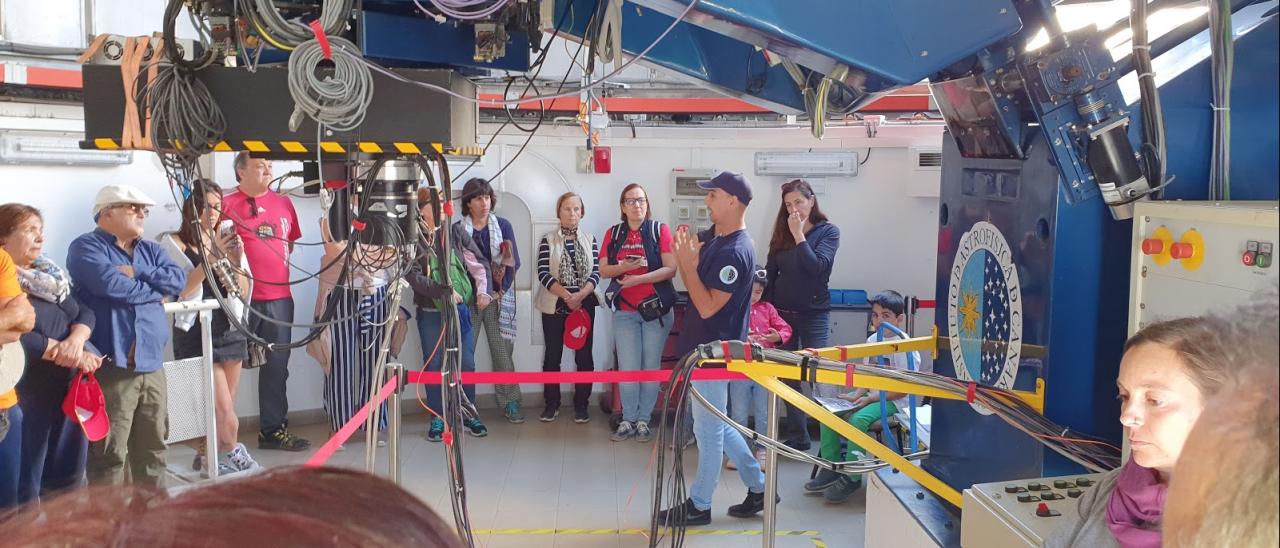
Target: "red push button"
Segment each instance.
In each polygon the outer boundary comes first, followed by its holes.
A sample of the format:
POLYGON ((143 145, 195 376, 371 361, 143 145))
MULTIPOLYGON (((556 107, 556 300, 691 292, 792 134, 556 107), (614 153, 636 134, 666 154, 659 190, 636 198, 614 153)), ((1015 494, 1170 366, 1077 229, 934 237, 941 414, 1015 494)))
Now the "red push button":
POLYGON ((1164 242, 1161 240, 1153 238, 1143 239, 1141 243, 1141 251, 1146 255, 1157 255, 1163 252, 1164 248, 1164 242))
POLYGON ((1056 511, 1051 508, 1045 503, 1042 502, 1038 504, 1035 514, 1039 517, 1052 517, 1061 516, 1060 512, 1056 511))
POLYGON ((1242 256, 1242 264, 1245 266, 1254 266, 1256 256, 1254 252, 1245 252, 1242 256))
POLYGON ((1192 257, 1194 253, 1194 249, 1191 243, 1174 243, 1171 247, 1170 254, 1173 259, 1187 259, 1192 257))

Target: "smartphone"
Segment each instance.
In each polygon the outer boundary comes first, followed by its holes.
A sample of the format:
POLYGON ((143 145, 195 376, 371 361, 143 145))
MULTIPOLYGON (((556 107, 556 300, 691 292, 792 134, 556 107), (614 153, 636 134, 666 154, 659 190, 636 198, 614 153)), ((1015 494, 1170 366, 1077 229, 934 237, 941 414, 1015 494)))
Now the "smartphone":
POLYGON ((220 222, 218 227, 219 235, 224 237, 230 234, 234 234, 235 232, 234 221, 228 219, 220 222))

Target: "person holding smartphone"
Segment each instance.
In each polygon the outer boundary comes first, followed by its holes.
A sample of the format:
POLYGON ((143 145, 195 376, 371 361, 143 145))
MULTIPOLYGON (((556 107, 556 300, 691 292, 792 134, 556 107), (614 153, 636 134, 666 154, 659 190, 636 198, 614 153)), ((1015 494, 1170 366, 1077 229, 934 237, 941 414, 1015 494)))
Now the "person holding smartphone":
MULTIPOLYGON (((215 282, 220 293, 227 296, 230 302, 240 304, 235 294, 247 297, 251 291, 249 279, 243 272, 247 262, 243 255, 243 248, 230 220, 219 221, 222 203, 222 190, 209 179, 198 179, 193 185, 193 191, 183 204, 181 225, 177 231, 160 235, 159 241, 170 253, 175 262, 185 267, 188 281, 178 297, 183 300, 198 300, 213 298, 215 282), (216 263, 224 259, 233 267, 224 272, 236 272, 228 279, 209 280, 202 263, 207 260, 216 263)), ((211 332, 213 348, 215 412, 219 455, 215 461, 221 475, 258 468, 245 446, 237 441, 239 433, 235 404, 243 363, 248 357, 247 336, 232 326, 228 314, 236 316, 241 323, 248 322, 243 305, 234 310, 216 309, 212 311, 211 332)), ((174 356, 178 360, 202 356, 202 325, 197 313, 175 315, 172 333, 174 356)), ((203 454, 204 444, 198 444, 195 469, 202 469, 207 459, 203 454)))
MULTIPOLYGON (((613 309, 613 325, 619 371, 658 370, 661 366, 661 354, 674 320, 672 309, 677 297, 671 279, 677 274, 672 232, 667 225, 651 219, 646 190, 641 185, 633 183, 625 187, 620 197, 621 223, 612 227, 607 231, 600 249, 599 266, 601 277, 612 278, 606 293, 606 300, 613 309)), ((642 444, 653 439, 649 424, 660 386, 655 383, 621 383, 619 389, 623 417, 610 439, 617 443, 633 437, 642 444)))

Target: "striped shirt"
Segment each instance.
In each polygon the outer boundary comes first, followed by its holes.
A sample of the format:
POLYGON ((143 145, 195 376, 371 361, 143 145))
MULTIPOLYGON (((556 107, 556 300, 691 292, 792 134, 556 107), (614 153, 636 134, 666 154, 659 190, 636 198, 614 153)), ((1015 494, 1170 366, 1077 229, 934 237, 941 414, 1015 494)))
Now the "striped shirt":
MULTIPOLYGON (((544 236, 539 245, 537 259, 538 278, 541 285, 549 290, 558 282, 570 292, 576 292, 582 287, 565 285, 551 275, 550 270, 551 253, 548 241, 544 236)), ((591 254, 592 273, 586 281, 598 287, 600 279, 598 264, 594 259, 599 253, 597 245, 593 240, 591 254)), ((569 239, 565 241, 565 251, 568 255, 571 262, 576 260, 576 240, 569 239)))

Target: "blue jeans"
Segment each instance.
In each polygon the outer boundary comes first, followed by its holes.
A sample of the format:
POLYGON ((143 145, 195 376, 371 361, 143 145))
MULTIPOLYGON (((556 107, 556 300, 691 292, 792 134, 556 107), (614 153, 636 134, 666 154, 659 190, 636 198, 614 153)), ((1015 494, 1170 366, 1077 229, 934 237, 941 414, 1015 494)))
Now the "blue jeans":
MULTIPOLYGON (((425 359, 436 346, 436 342, 440 337, 442 326, 441 313, 436 310, 417 309, 417 324, 425 359)), ((472 373, 475 369, 475 342, 471 334, 472 330, 470 311, 467 306, 458 306, 460 337, 461 371, 472 373)), ((428 405, 434 413, 442 413, 442 393, 443 385, 438 386, 428 385, 426 388, 428 405)), ((431 358, 427 367, 427 371, 440 371, 442 367, 442 358, 445 351, 443 341, 439 348, 431 358)), ((476 399, 475 385, 469 384, 463 386, 467 398, 474 403, 476 399)))
POLYGON ((20 401, 18 405, 23 411, 22 452, 19 486, 19 503, 25 503, 61 490, 77 486, 85 476, 88 443, 78 423, 63 414, 62 405, 68 391, 67 370, 46 362, 30 364, 19 390, 20 401))
MULTIPOLYGON (((615 311, 612 315, 619 371, 659 370, 665 343, 674 322, 674 312, 670 311, 659 320, 645 322, 637 311, 615 311)), ((659 383, 620 383, 619 388, 623 419, 628 422, 649 421, 660 391, 659 383)))
MULTIPOLYGON (((829 345, 829 311, 813 311, 801 313, 780 310, 780 316, 793 328, 793 337, 782 347, 787 350, 795 350, 807 348, 822 348, 829 345)), ((786 403, 786 424, 791 432, 791 440, 802 445, 810 445, 811 439, 807 427, 807 416, 796 407, 786 403)), ((783 381, 793 388, 800 390, 800 381, 783 381)))
MULTIPOLYGON (((721 472, 723 455, 727 454, 729 458, 738 468, 738 472, 743 482, 751 493, 763 493, 765 484, 764 474, 758 462, 742 436, 696 401, 689 401, 692 407, 693 429, 698 446, 698 468, 690 490, 690 498, 698 510, 710 510, 713 495, 721 472)), ((710 403, 722 412, 726 411, 728 396, 728 381, 696 381, 691 384, 710 403)))
POLYGON ((14 507, 18 504, 19 486, 19 476, 23 430, 23 414, 20 406, 16 405, 1 411, 6 416, 9 428, 3 439, 0 439, 0 510, 14 507))
POLYGON ((746 426, 750 415, 755 417, 755 430, 767 434, 767 405, 768 391, 753 380, 735 380, 729 382, 730 404, 729 416, 733 421, 746 426))

